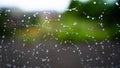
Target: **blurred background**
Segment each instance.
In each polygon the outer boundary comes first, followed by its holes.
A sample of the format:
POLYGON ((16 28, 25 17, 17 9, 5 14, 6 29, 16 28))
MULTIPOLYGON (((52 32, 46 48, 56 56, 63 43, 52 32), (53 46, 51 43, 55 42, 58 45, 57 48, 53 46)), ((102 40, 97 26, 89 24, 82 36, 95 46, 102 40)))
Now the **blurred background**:
POLYGON ((117 39, 119 38, 120 30, 120 18, 119 20, 120 12, 119 0, 99 0, 101 1, 95 0, 64 0, 60 1, 60 3, 56 2, 58 1, 53 0, 50 2, 46 0, 42 2, 43 1, 26 1, 28 0, 22 1, 17 0, 19 1, 10 0, 12 1, 3 0, 1 1, 0 2, 0 26, 0 39, 6 38, 10 38, 14 36, 16 38, 24 38, 28 40, 32 40, 38 38, 42 38, 45 32, 46 33, 51 33, 49 34, 54 36, 52 37, 59 40, 63 40, 79 41, 84 39, 85 40, 95 40, 114 39, 112 38, 117 39), (49 3, 54 5, 48 5, 49 3))
POLYGON ((120 0, 0 0, 0 68, 120 68, 120 0))
POLYGON ((50 34, 55 39, 64 41, 65 40, 73 41, 88 40, 98 40, 113 39, 117 39, 118 41, 120 34, 120 18, 119 20, 120 12, 119 0, 64 0, 60 1, 60 3, 56 2, 58 1, 53 0, 50 2, 46 0, 42 2, 42 1, 32 1, 24 0, 19 1, 10 0, 12 1, 3 0, 1 1, 0 2, 0 39, 12 38, 13 37, 15 38, 31 40, 39 38, 43 38, 44 35, 50 34), (54 5, 48 5, 49 3, 54 5))

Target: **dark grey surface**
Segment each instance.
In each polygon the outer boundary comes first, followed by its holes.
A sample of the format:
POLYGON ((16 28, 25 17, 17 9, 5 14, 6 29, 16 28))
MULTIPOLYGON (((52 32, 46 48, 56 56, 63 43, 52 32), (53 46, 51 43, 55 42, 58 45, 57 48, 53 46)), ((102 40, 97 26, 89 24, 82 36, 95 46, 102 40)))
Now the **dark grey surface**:
POLYGON ((1 64, 1 68, 120 68, 120 46, 119 41, 110 41, 92 42, 86 42, 74 44, 75 43, 70 43, 60 42, 53 40, 42 41, 40 40, 36 42, 30 44, 26 44, 26 46, 22 41, 18 40, 6 40, 2 41, 1 39, 0 49, 1 53, 0 58, 1 56, 2 60, 0 60, 1 64))

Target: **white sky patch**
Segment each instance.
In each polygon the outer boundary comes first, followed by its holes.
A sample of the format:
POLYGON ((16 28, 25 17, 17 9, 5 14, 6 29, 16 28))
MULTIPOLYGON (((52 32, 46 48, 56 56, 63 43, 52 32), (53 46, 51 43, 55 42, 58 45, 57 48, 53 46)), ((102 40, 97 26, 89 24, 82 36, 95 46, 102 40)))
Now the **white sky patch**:
POLYGON ((116 0, 103 0, 107 3, 109 4, 113 4, 118 1, 116 0))
POLYGON ((71 0, 0 0, 0 7, 9 7, 7 8, 12 7, 16 7, 26 11, 37 11, 50 10, 54 10, 59 12, 63 12, 69 7, 71 0))
POLYGON ((86 3, 90 0, 78 0, 83 3, 86 3))

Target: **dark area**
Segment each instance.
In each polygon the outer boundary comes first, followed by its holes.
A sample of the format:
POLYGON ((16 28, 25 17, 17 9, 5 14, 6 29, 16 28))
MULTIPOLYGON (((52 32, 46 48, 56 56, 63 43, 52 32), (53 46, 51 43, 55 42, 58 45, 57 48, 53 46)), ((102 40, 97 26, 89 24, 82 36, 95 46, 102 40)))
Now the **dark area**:
POLYGON ((17 67, 24 68, 28 67, 37 68, 90 68, 88 67, 95 68, 111 68, 111 67, 115 68, 119 68, 120 66, 120 47, 120 43, 116 41, 117 42, 109 41, 100 41, 95 43, 87 42, 86 44, 86 40, 84 43, 74 44, 70 43, 68 44, 60 42, 54 41, 56 40, 52 40, 44 41, 40 40, 35 43, 30 45, 26 44, 27 45, 23 46, 23 43, 17 40, 5 40, 4 43, 1 44, 0 47, 2 47, 2 64, 1 68, 19 68, 17 67))

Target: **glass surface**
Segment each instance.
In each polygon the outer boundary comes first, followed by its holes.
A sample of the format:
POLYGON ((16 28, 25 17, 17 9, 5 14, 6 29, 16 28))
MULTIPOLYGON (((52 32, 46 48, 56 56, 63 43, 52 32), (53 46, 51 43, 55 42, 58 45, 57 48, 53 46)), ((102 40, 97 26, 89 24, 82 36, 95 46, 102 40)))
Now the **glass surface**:
POLYGON ((0 68, 120 68, 120 4, 120 0, 42 0, 0 0, 0 68))

